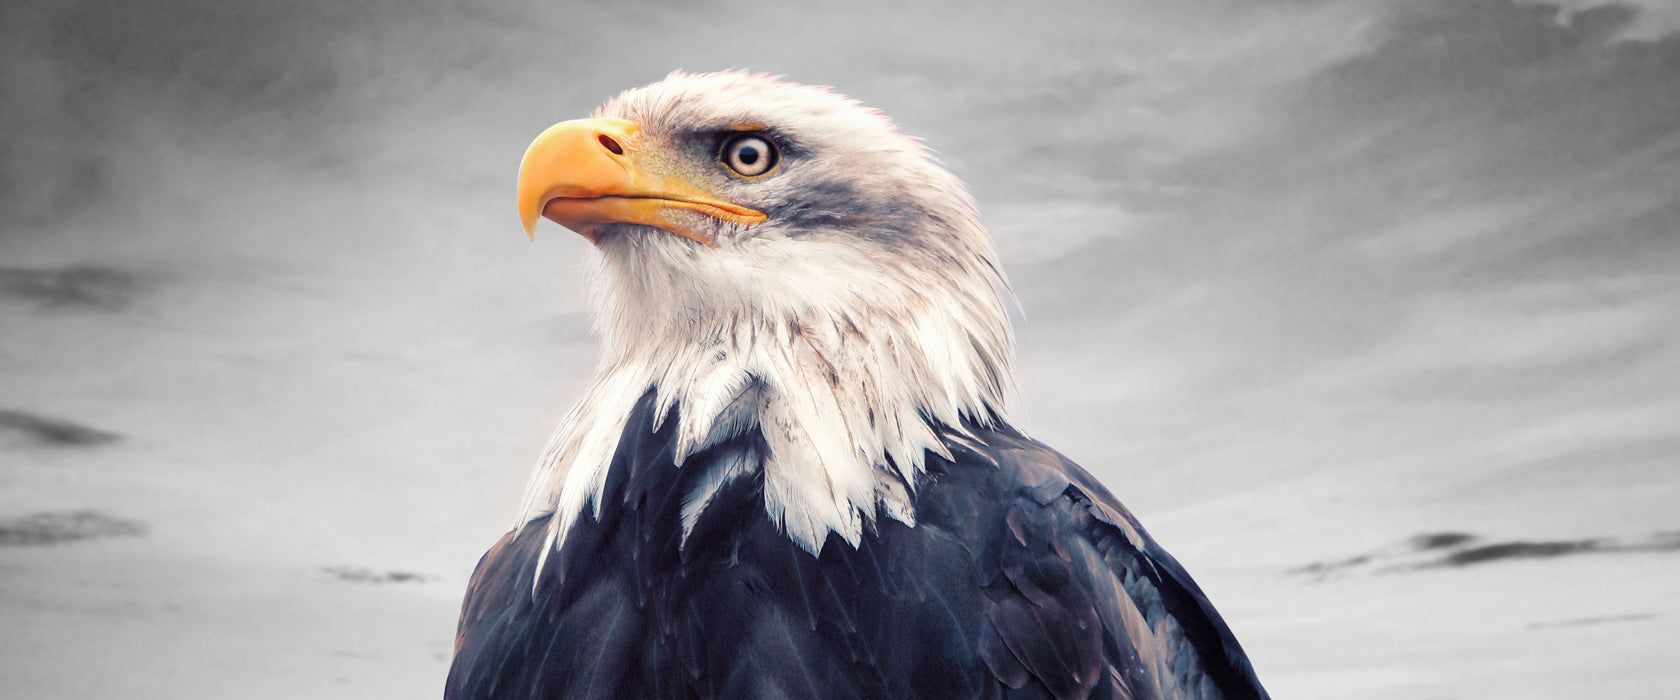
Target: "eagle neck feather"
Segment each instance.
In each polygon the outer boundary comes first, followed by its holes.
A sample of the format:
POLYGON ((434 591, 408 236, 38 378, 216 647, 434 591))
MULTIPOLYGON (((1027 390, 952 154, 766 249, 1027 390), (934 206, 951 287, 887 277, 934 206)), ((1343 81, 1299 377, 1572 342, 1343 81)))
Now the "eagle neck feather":
POLYGON ((815 556, 833 532, 854 547, 881 514, 914 526, 913 494, 924 472, 928 451, 949 459, 944 440, 965 435, 964 423, 986 426, 1006 419, 1011 338, 999 295, 1001 283, 985 252, 976 255, 963 279, 931 279, 914 265, 881 274, 879 261, 846 260, 845 249, 766 267, 752 264, 778 252, 761 244, 752 252, 705 250, 703 255, 652 243, 646 236, 669 236, 651 229, 626 231, 615 238, 597 268, 598 322, 607 350, 592 387, 552 436, 528 487, 520 524, 553 512, 551 537, 559 544, 578 517, 597 517, 614 452, 637 401, 653 390, 658 421, 676 416, 676 466, 720 470, 684 499, 685 538, 719 480, 762 470, 766 513, 790 538, 815 556), (764 452, 685 465, 688 457, 752 429, 760 432, 764 452), (743 276, 741 266, 757 267, 743 276))

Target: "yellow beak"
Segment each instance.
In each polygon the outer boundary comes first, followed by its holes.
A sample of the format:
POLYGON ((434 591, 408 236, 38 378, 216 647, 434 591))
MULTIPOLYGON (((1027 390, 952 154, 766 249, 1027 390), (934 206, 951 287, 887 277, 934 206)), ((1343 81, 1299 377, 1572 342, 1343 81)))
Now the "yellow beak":
POLYGON ((547 129, 530 145, 522 161, 518 189, 518 206, 527 235, 533 238, 539 215, 554 221, 595 242, 597 228, 608 223, 637 223, 655 227, 710 245, 714 241, 694 212, 718 219, 745 224, 761 223, 767 217, 758 211, 718 199, 675 171, 680 170, 654 149, 643 150, 640 125, 627 120, 606 118, 564 121, 547 129))

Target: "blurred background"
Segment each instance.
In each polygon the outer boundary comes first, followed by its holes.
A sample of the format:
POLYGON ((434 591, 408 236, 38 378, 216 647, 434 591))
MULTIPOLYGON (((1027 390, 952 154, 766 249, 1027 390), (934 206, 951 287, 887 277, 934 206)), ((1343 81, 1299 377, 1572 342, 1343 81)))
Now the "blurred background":
POLYGON ((1019 298, 1020 375, 1028 431, 1093 470, 1192 571, 1229 620, 1275 697, 1307 699, 1680 697, 1680 249, 1680 6, 1668 0, 1625 2, 1195 0, 971 4, 575 3, 376 0, 6 0, 0 21, 0 694, 17 698, 411 698, 440 694, 461 593, 478 556, 511 525, 522 485, 548 433, 581 392, 597 357, 575 265, 587 242, 549 224, 525 242, 512 203, 518 159, 536 132, 670 71, 745 68, 831 86, 889 114, 971 186, 1019 298))

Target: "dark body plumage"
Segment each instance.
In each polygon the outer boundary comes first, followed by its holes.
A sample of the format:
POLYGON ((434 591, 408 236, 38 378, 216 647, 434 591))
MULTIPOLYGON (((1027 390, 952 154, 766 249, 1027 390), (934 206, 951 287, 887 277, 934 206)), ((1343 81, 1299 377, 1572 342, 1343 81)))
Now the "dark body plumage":
POLYGON ((656 421, 651 391, 632 414, 613 459, 598 520, 585 513, 532 581, 548 536, 546 517, 505 536, 481 560, 466 595, 445 696, 448 700, 491 698, 1228 698, 1267 698, 1239 644, 1191 578, 1093 477, 1052 450, 1007 428, 968 428, 975 439, 949 438, 952 461, 929 455, 926 476, 915 493, 916 526, 881 517, 856 549, 834 534, 815 558, 780 532, 764 511, 761 477, 752 472, 725 485, 682 543, 681 503, 710 460, 763 440, 755 430, 673 465, 675 416, 656 421))

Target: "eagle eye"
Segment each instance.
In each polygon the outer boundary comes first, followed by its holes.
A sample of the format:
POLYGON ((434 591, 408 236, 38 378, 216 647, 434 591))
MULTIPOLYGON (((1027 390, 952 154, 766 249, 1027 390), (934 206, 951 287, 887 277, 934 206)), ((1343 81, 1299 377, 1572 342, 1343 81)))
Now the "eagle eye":
POLYGON ((722 162, 737 174, 747 177, 759 176, 768 172, 776 165, 779 155, 775 147, 767 140, 760 136, 747 134, 734 137, 725 142, 720 155, 722 162))

